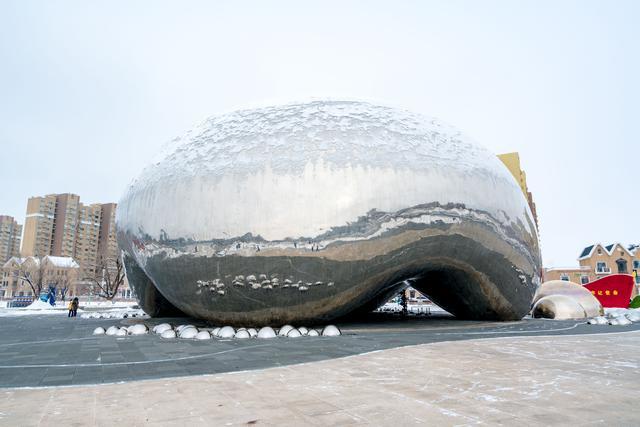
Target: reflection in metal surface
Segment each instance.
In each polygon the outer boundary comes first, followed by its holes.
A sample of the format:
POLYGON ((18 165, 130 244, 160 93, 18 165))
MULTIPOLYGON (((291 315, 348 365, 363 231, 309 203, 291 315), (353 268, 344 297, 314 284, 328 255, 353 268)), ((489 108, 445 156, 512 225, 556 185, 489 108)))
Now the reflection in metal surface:
POLYGON ((254 325, 326 321, 359 310, 374 309, 409 282, 448 311, 460 317, 490 319, 517 319, 526 314, 539 281, 540 261, 537 233, 525 198, 511 175, 494 155, 468 141, 454 129, 433 119, 403 111, 359 102, 321 101, 235 112, 211 118, 176 141, 142 172, 120 201, 117 214, 118 241, 125 254, 128 276, 146 312, 159 316, 174 310, 220 323, 254 325))

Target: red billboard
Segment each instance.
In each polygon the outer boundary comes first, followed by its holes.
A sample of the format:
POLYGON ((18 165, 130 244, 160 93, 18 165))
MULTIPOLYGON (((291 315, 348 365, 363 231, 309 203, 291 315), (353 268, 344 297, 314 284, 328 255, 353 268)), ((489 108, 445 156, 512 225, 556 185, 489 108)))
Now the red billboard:
POLYGON ((603 307, 608 308, 627 308, 629 305, 634 285, 634 280, 632 275, 624 274, 612 274, 587 284, 584 287, 590 290, 595 297, 599 300, 603 307))

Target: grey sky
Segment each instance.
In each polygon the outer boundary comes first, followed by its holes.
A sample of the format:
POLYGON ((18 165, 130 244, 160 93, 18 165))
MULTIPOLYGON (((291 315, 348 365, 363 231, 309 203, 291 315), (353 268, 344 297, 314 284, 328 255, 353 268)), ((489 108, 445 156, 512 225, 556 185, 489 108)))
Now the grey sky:
POLYGON ((640 1, 585 1, 297 2, 242 2, 76 1, 4 1, 0 3, 0 214, 14 215, 23 224, 27 197, 55 192, 75 192, 86 202, 117 201, 127 185, 157 148, 208 116, 242 107, 318 97, 365 99, 435 116, 459 128, 494 152, 519 151, 539 209, 544 265, 573 265, 581 248, 593 241, 639 242, 640 183, 635 169, 640 161, 638 140, 640 85, 640 1))

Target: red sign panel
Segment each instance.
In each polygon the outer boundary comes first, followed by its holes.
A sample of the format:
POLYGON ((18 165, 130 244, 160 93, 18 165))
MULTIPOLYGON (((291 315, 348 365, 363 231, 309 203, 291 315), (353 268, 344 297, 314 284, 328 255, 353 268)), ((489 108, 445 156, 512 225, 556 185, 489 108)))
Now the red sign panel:
POLYGON ((591 291, 594 296, 599 300, 603 307, 608 308, 628 308, 634 284, 633 276, 626 274, 612 274, 585 285, 584 287, 591 291))

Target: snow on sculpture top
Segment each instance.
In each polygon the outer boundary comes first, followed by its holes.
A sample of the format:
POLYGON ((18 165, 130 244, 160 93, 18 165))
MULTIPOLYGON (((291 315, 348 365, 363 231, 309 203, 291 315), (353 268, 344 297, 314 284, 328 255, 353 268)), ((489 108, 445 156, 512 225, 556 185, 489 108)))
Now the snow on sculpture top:
POLYGON ((195 240, 239 236, 247 232, 269 239, 279 239, 298 236, 317 236, 332 227, 354 221, 372 208, 387 212, 431 202, 462 204, 467 208, 487 212, 504 225, 519 224, 530 232, 531 216, 527 203, 510 173, 493 154, 473 143, 454 128, 434 119, 406 111, 356 101, 315 101, 234 112, 210 118, 172 143, 133 183, 119 204, 118 222, 131 230, 142 230, 155 238, 162 232, 195 240), (289 211, 307 212, 303 223, 289 211), (158 215, 149 216, 151 210, 158 215))
POLYGON ((177 138, 158 156, 156 164, 146 168, 135 184, 148 185, 170 173, 175 178, 205 174, 222 175, 232 171, 245 170, 249 172, 268 161, 272 168, 289 171, 303 169, 309 159, 307 152, 318 151, 327 163, 338 165, 353 164, 364 164, 383 167, 390 162, 401 162, 408 167, 424 168, 424 158, 430 158, 428 163, 485 170, 488 164, 499 164, 493 154, 477 146, 454 128, 436 119, 401 110, 356 101, 314 101, 309 103, 292 104, 237 111, 209 118, 181 137, 177 138))

